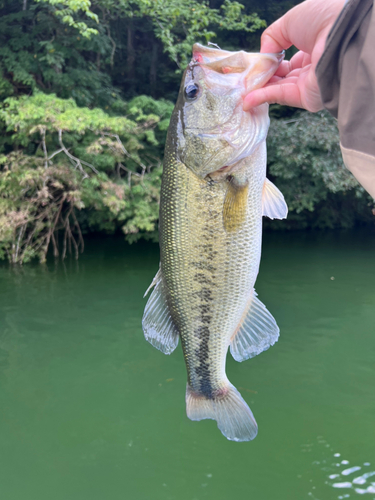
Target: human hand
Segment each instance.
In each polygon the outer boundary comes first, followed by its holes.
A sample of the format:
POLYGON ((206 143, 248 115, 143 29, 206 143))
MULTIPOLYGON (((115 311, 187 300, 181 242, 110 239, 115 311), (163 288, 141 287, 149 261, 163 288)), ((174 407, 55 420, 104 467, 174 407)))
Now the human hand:
POLYGON ((283 61, 274 75, 265 87, 250 92, 244 99, 244 110, 248 111, 252 108, 266 102, 298 107, 314 112, 319 111, 323 107, 315 71, 316 66, 324 50, 326 39, 331 28, 345 4, 345 0, 306 0, 289 11, 265 30, 261 38, 261 53, 278 53, 294 45, 300 50, 288 61, 283 61))

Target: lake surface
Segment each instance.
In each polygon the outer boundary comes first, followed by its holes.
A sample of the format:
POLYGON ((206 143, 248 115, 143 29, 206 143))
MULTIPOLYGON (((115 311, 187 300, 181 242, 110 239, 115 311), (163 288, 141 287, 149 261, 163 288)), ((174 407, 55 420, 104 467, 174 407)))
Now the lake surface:
POLYGON ((279 323, 281 334, 278 344, 254 359, 238 364, 228 355, 227 374, 251 407, 259 426, 258 438, 249 443, 227 442, 213 421, 190 422, 185 413, 186 374, 180 345, 170 357, 162 354, 144 340, 140 322, 146 299, 141 298, 157 270, 159 257, 157 245, 126 245, 121 238, 91 239, 79 261, 26 265, 22 268, 0 267, 0 498, 6 500, 199 500, 251 499, 256 500, 330 500, 360 497, 375 499, 375 233, 370 231, 343 233, 321 233, 265 234, 257 292, 279 323))

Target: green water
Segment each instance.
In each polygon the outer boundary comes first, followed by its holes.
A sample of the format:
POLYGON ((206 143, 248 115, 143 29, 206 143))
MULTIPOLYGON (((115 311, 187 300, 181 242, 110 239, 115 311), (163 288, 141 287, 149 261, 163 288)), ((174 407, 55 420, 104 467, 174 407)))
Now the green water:
POLYGON ((282 332, 279 342, 267 352, 240 365, 228 356, 227 373, 251 407, 259 425, 259 435, 252 443, 230 443, 219 432, 214 421, 190 422, 185 415, 185 370, 180 346, 171 356, 165 356, 143 340, 140 322, 145 302, 142 296, 158 267, 158 247, 150 245, 128 246, 120 239, 90 240, 80 261, 68 260, 65 265, 49 262, 47 266, 31 265, 16 269, 0 266, 0 500, 219 500, 230 499, 279 500, 375 498, 375 234, 367 232, 341 234, 267 234, 264 239, 263 257, 256 290, 277 320, 282 332))

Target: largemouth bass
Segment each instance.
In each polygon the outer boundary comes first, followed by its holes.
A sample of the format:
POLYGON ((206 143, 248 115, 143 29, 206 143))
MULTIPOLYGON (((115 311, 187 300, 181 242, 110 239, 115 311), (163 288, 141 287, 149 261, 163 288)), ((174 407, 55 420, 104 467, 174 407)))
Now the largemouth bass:
POLYGON ((154 347, 169 355, 181 340, 188 378, 186 397, 187 415, 192 420, 215 419, 220 430, 230 440, 247 442, 257 435, 257 424, 250 409, 237 390, 229 381, 224 371, 228 346, 237 362, 253 357, 275 343, 279 335, 279 329, 273 317, 257 297, 254 287, 259 267, 261 251, 262 216, 281 219, 287 216, 287 208, 282 194, 266 177, 266 137, 269 125, 268 105, 264 104, 247 113, 242 110, 243 97, 251 90, 262 87, 274 74, 282 58, 282 54, 260 54, 226 51, 194 44, 193 57, 184 74, 176 106, 173 112, 166 141, 161 193, 159 230, 161 259, 160 268, 149 288, 155 287, 147 303, 142 321, 145 337, 154 347))

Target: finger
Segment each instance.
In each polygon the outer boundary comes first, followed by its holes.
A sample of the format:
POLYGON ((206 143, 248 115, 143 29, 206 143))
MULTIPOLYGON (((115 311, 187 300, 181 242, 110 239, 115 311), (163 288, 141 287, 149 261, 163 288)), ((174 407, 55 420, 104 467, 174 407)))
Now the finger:
POLYGON ((290 61, 291 69, 300 68, 305 66, 311 63, 311 56, 305 52, 303 51, 299 51, 292 57, 290 61))
POLYGON ((298 51, 290 60, 290 64, 291 70, 298 67, 302 67, 304 59, 306 53, 302 51, 298 51))
POLYGON ((264 31, 261 37, 261 53, 277 53, 287 49, 292 45, 292 42, 283 34, 284 30, 283 23, 285 15, 264 31))
MULTIPOLYGON (((302 72, 306 71, 305 67, 301 68, 297 68, 291 71, 286 75, 285 75, 284 79, 287 78, 295 76, 299 76, 301 73, 302 72)), ((307 68, 310 68, 311 65, 308 65, 307 68)))
POLYGON ((261 52, 277 52, 288 49, 292 44, 298 49, 311 54, 317 40, 320 36, 325 39, 331 26, 341 10, 346 0, 315 1, 313 0, 307 0, 295 6, 279 19, 268 27, 263 33, 261 39, 261 52))
POLYGON ((293 34, 294 19, 299 8, 299 6, 296 6, 272 24, 264 31, 261 37, 261 53, 273 53, 288 49, 293 45, 296 45, 293 34), (291 25, 292 30, 289 29, 291 25))
POLYGON ((254 91, 247 95, 244 99, 243 107, 245 111, 249 111, 252 108, 264 103, 274 104, 274 103, 296 107, 303 107, 301 99, 300 91, 296 83, 286 83, 283 85, 271 85, 254 91))
POLYGON ((291 61, 282 61, 279 66, 276 72, 275 71, 275 76, 283 77, 285 76, 292 70, 291 61))
POLYGON ((277 76, 279 75, 274 75, 267 83, 265 86, 276 83, 279 84, 288 83, 293 80, 294 81, 300 77, 303 73, 308 72, 311 66, 310 64, 309 66, 308 66, 304 68, 298 68, 292 71, 283 77, 277 76))
POLYGON ((276 80, 272 81, 272 79, 269 81, 265 87, 267 87, 273 85, 283 85, 293 83, 297 83, 299 76, 288 76, 284 78, 279 78, 276 80))
POLYGON ((311 63, 311 59, 310 55, 302 51, 299 51, 292 57, 290 61, 282 61, 274 75, 283 77, 291 73, 294 69, 299 69, 311 63))
POLYGON ((269 85, 274 83, 278 83, 284 78, 282 77, 276 76, 274 75, 267 83, 266 85, 269 85))
POLYGON ((287 75, 283 78, 285 79, 285 78, 297 77, 302 73, 300 72, 304 69, 303 68, 300 68, 296 69, 292 71, 287 75))

